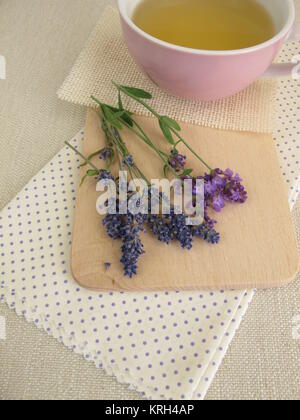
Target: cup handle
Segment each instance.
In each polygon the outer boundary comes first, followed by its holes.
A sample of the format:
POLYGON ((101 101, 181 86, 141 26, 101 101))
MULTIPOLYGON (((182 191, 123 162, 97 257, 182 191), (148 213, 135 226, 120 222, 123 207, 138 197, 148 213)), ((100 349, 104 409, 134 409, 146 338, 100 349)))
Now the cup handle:
MULTIPOLYGON (((292 77, 299 78, 299 69, 300 55, 297 55, 291 63, 275 63, 271 65, 263 75, 264 78, 277 78, 292 77)), ((290 33, 285 42, 300 41, 300 23, 295 23, 290 33)))

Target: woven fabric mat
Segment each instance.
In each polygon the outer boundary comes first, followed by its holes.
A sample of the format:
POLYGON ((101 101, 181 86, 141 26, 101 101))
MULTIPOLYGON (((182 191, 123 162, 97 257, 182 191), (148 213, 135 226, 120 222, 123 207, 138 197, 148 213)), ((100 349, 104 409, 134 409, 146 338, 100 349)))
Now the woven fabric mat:
MULTIPOLYGON (((119 16, 116 9, 108 6, 66 80, 58 92, 58 96, 62 99, 74 103, 90 106, 95 105, 89 96, 94 95, 103 101, 112 104, 116 103, 116 91, 110 80, 114 80, 121 84, 132 86, 142 87, 154 94, 153 106, 159 113, 168 115, 182 121, 217 128, 241 131, 272 132, 273 122, 273 107, 277 83, 273 80, 258 81, 242 92, 228 99, 207 103, 196 101, 192 102, 175 97, 162 91, 141 72, 129 54, 123 39, 119 16)), ((130 109, 134 112, 145 115, 150 113, 138 104, 130 102, 130 109)))

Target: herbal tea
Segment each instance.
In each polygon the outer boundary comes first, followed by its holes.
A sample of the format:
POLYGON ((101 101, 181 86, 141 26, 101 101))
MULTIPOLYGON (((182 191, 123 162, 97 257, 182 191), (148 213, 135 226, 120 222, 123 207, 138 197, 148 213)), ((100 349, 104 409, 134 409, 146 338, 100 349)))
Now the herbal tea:
POLYGON ((272 38, 275 33, 275 27, 272 18, 262 5, 255 0, 142 0, 134 12, 133 21, 140 29, 161 40, 180 46, 198 49, 213 50, 230 50, 247 48, 264 42, 272 38))

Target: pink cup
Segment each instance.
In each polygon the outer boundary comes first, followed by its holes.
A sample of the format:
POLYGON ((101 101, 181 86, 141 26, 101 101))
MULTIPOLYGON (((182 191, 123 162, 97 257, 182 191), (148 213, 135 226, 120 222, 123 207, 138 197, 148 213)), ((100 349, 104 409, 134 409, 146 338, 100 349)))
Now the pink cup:
POLYGON ((162 89, 176 96, 193 100, 211 101, 231 96, 242 90, 264 75, 268 77, 291 76, 295 67, 294 63, 280 64, 272 64, 283 43, 289 40, 300 40, 300 24, 295 24, 295 10, 293 0, 258 0, 267 10, 273 18, 276 28, 276 35, 268 41, 253 47, 239 50, 225 51, 218 51, 198 50, 177 46, 160 40, 151 36, 140 29, 133 23, 132 18, 135 8, 141 0, 118 0, 118 3, 125 40, 132 56, 145 74, 162 89))

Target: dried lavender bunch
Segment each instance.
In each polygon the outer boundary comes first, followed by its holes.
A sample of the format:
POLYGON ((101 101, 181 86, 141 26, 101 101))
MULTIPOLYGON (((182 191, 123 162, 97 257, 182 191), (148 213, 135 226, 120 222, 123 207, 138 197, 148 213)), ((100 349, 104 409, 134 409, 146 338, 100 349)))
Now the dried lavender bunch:
MULTIPOLYGON (((217 244, 220 238, 219 234, 211 227, 206 223, 200 226, 190 226, 186 224, 187 217, 183 214, 177 215, 172 208, 170 214, 151 215, 150 213, 146 215, 142 214, 133 215, 128 209, 127 214, 119 214, 119 205, 117 201, 117 214, 107 214, 103 220, 103 225, 105 226, 108 236, 114 240, 122 240, 121 253, 121 262, 123 266, 125 276, 131 277, 137 274, 138 260, 145 253, 140 234, 142 232, 146 232, 145 225, 150 230, 159 241, 168 245, 173 241, 178 241, 183 249, 192 250, 194 238, 199 238, 211 244, 217 244)), ((151 201, 151 196, 149 196, 149 201, 151 201)), ((128 200, 131 198, 129 193, 128 200)))
MULTIPOLYGON (((149 188, 148 203, 148 214, 132 214, 128 209, 126 214, 119 214, 119 204, 117 200, 117 214, 107 214, 104 218, 103 223, 110 238, 122 241, 120 262, 123 266, 125 276, 132 277, 137 274, 139 258, 145 253, 140 234, 145 231, 146 225, 156 238, 167 245, 174 241, 178 241, 183 249, 190 250, 193 246, 195 238, 199 238, 213 245, 219 243, 220 236, 215 229, 216 221, 211 218, 210 211, 220 212, 225 206, 226 202, 235 203, 244 203, 248 198, 240 176, 229 169, 223 171, 219 169, 213 169, 194 151, 180 134, 181 129, 178 123, 171 118, 159 115, 145 100, 151 99, 152 95, 140 89, 118 85, 114 83, 118 91, 118 108, 102 103, 93 97, 99 106, 98 111, 105 137, 105 147, 86 158, 70 145, 84 160, 84 165, 88 165, 92 168, 87 171, 83 181, 88 177, 95 177, 99 180, 106 179, 114 179, 110 169, 114 158, 118 163, 120 171, 126 168, 131 178, 142 178, 147 184, 149 188), (158 155, 162 162, 163 171, 166 177, 170 172, 175 178, 182 180, 191 179, 193 187, 193 200, 196 201, 196 181, 200 179, 204 181, 204 223, 199 226, 188 226, 186 214, 176 214, 175 210, 171 207, 171 214, 151 215, 151 185, 135 162, 120 134, 123 127, 125 127, 135 134, 138 140, 143 141, 152 151, 158 155), (121 96, 123 94, 138 102, 150 111, 158 120, 159 126, 165 139, 172 147, 169 155, 161 150, 150 138, 139 124, 134 119, 132 113, 124 109, 121 96), (185 146, 205 167, 208 171, 202 176, 193 176, 193 169, 186 168, 187 157, 178 150, 179 145, 185 146), (98 169, 90 160, 98 155, 99 159, 105 162, 106 169, 98 169)), ((128 203, 132 193, 128 193, 127 199, 128 203)), ((160 193, 159 200, 161 205, 163 198, 160 193)))
MULTIPOLYGON (((109 237, 114 240, 122 240, 120 261, 123 266, 124 275, 131 278, 138 273, 138 259, 145 253, 141 238, 140 233, 145 232, 146 225, 158 240, 168 245, 173 241, 178 241, 183 249, 192 249, 194 237, 203 239, 211 244, 217 244, 219 241, 219 234, 215 231, 213 227, 206 223, 199 227, 189 226, 186 223, 187 216, 183 214, 177 215, 173 207, 170 214, 151 215, 150 208, 151 208, 153 188, 149 187, 148 204, 148 214, 140 214, 134 215, 128 209, 126 214, 120 214, 119 207, 119 201, 117 200, 116 214, 107 214, 103 220, 103 224, 109 237)), ((67 142, 67 145, 83 158, 86 163, 90 165, 93 169, 88 170, 83 180, 87 177, 95 177, 99 180, 111 180, 115 181, 115 178, 109 170, 99 169, 91 162, 89 158, 86 158, 67 142)), ((128 204, 133 193, 128 193, 127 200, 128 204)), ((134 162, 129 161, 128 165, 135 167, 134 162)), ((111 264, 106 263, 104 268, 109 269, 111 264)), ((160 192, 159 197, 160 203, 163 197, 160 192)), ((125 189, 128 191, 128 184, 125 189)))

